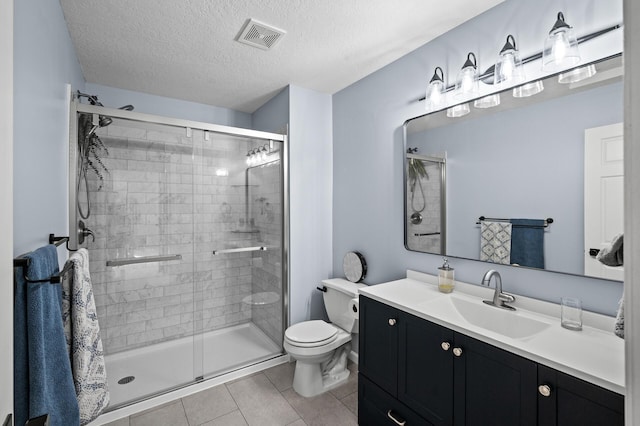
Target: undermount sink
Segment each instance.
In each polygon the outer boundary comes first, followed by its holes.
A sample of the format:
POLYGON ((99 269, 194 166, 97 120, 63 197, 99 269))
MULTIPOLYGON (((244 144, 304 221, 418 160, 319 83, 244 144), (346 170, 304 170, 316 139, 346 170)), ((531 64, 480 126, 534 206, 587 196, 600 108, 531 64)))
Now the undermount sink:
POLYGON ((484 304, 481 299, 473 300, 452 294, 445 300, 441 299, 431 302, 435 309, 435 304, 444 309, 452 309, 464 319, 468 323, 505 336, 516 339, 521 339, 528 338, 535 335, 548 328, 551 324, 527 316, 523 316, 519 311, 511 311, 505 310, 484 304))

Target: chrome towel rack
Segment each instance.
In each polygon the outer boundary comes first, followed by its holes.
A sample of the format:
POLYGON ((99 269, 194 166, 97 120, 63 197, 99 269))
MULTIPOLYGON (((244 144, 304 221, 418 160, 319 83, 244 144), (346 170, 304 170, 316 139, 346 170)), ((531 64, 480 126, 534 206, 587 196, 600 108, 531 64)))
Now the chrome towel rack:
MULTIPOLYGON (((481 222, 487 220, 487 221, 504 222, 508 222, 512 219, 504 218, 491 218, 483 216, 480 216, 476 224, 481 224, 481 222)), ((548 227, 548 225, 553 223, 555 219, 551 218, 545 218, 544 221, 543 227, 548 227)))

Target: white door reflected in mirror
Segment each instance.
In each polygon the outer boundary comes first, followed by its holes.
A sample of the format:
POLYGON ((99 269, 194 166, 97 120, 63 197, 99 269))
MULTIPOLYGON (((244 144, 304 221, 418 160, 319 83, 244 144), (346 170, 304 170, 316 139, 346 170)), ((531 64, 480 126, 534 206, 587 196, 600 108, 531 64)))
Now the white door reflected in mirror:
POLYGON ((584 201, 585 275, 614 280, 623 280, 624 276, 623 267, 616 267, 606 266, 596 260, 593 249, 599 250, 610 245, 614 237, 623 232, 624 227, 623 218, 624 198, 623 183, 623 126, 621 122, 613 125, 604 126, 585 130, 585 179, 584 183, 585 193, 584 201))

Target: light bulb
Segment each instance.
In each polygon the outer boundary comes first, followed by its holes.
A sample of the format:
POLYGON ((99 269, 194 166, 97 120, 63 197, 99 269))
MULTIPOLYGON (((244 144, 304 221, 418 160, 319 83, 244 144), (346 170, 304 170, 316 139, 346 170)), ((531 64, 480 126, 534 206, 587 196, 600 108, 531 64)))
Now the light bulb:
POLYGON ((553 55, 555 62, 559 64, 563 62, 563 61, 566 56, 568 48, 568 41, 565 36, 565 32, 563 31, 558 33, 554 36, 554 40, 552 48, 553 55))

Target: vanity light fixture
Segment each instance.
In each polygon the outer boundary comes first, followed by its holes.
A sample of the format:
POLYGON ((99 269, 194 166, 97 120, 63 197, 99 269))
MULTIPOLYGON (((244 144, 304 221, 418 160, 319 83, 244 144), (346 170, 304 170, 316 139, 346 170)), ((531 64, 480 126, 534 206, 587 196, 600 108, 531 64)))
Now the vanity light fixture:
POLYGON ((425 109, 428 111, 434 111, 443 106, 445 96, 444 95, 445 89, 443 68, 436 67, 433 75, 426 89, 425 104, 425 109))
POLYGON ((574 69, 564 73, 560 73, 558 78, 558 82, 562 84, 566 84, 573 83, 587 79, 594 76, 597 71, 594 63, 586 66, 574 69))
POLYGON ((468 95, 472 95, 478 92, 478 79, 477 60, 475 54, 471 52, 469 52, 466 60, 458 74, 458 77, 455 88, 455 93, 457 97, 465 97, 468 95))
POLYGON ((571 27, 565 22, 563 13, 558 11, 557 19, 548 36, 545 42, 543 53, 543 70, 548 72, 559 71, 576 64, 580 61, 580 55, 578 49, 578 42, 571 27))
POLYGON ((448 108, 446 113, 448 118, 454 118, 461 117, 470 113, 470 108, 468 103, 464 103, 448 108))
POLYGON ((249 150, 246 156, 246 164, 250 167, 260 165, 266 162, 269 156, 276 154, 278 150, 274 150, 273 141, 269 141, 269 143, 262 146, 259 146, 253 149, 249 150))
POLYGON ((499 54, 499 56, 495 66, 494 79, 494 84, 503 84, 512 85, 524 82, 524 74, 519 52, 516 47, 516 43, 514 37, 510 34, 509 34, 504 45, 499 54))
POLYGON ((474 107, 477 108, 484 109, 494 107, 500 105, 500 94, 492 94, 478 99, 474 101, 474 107))
POLYGON ((538 80, 514 88, 512 94, 513 92, 513 97, 518 98, 529 97, 538 94, 544 90, 544 86, 542 80, 538 80))

